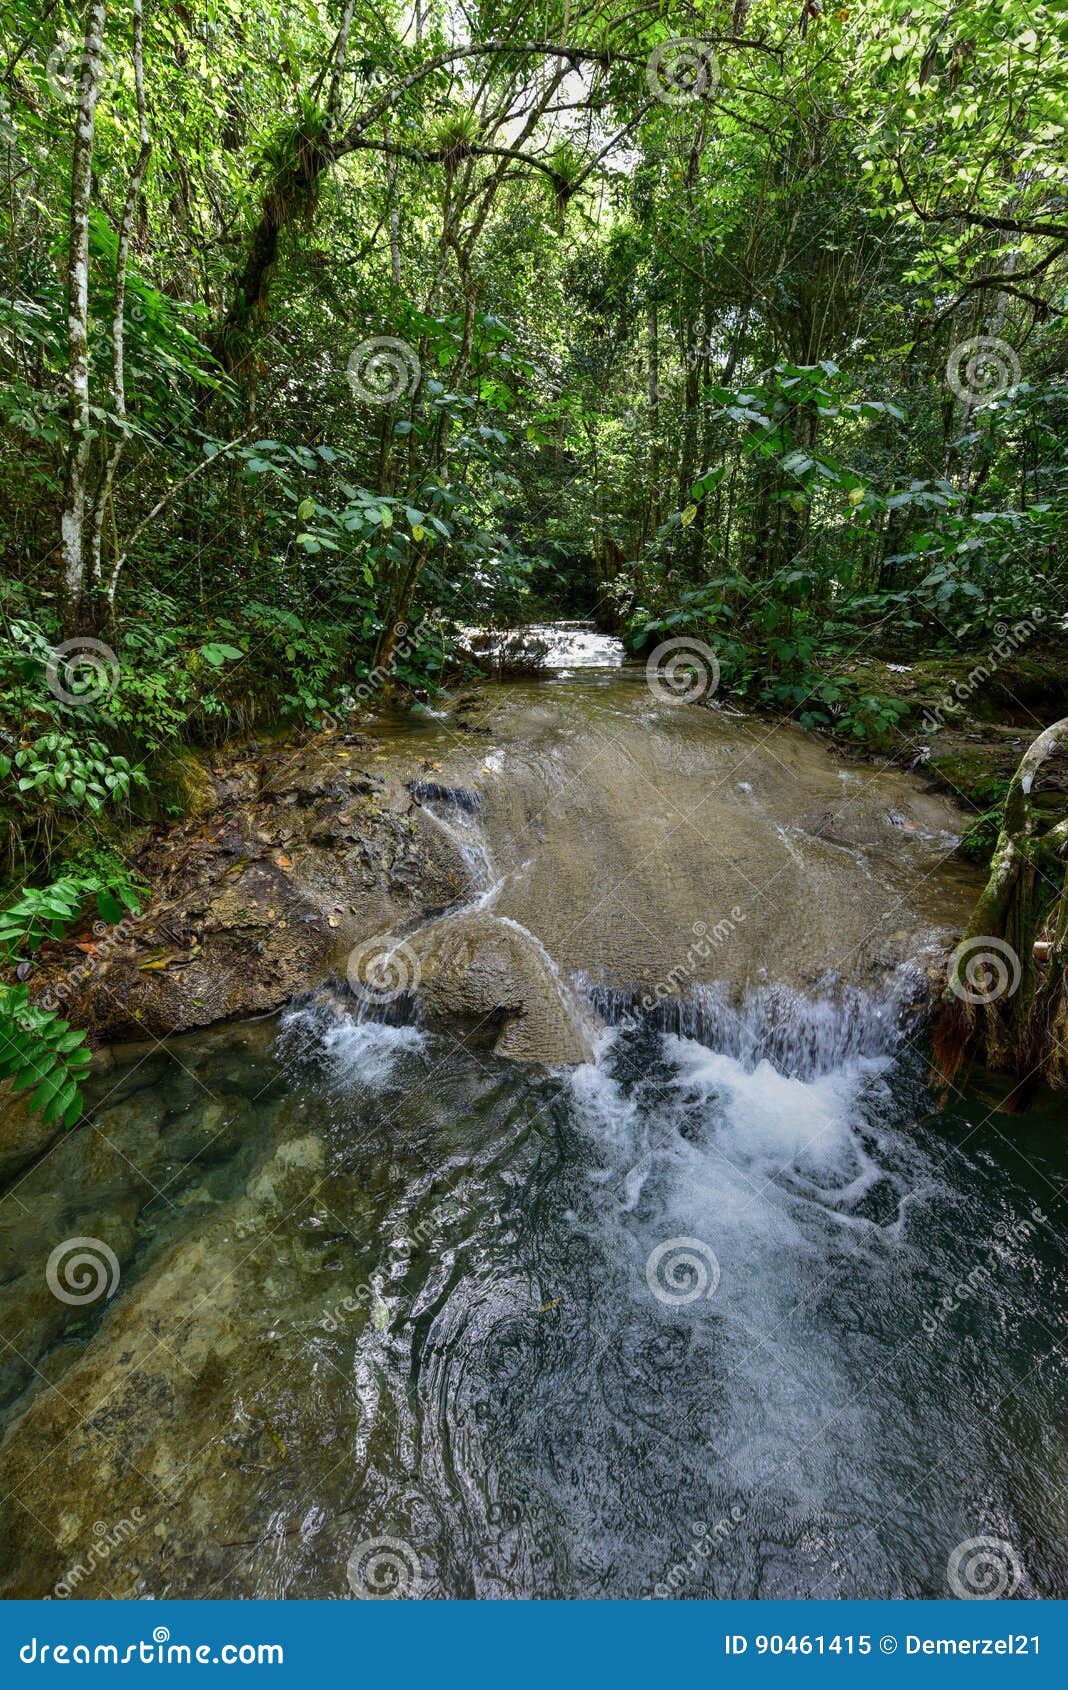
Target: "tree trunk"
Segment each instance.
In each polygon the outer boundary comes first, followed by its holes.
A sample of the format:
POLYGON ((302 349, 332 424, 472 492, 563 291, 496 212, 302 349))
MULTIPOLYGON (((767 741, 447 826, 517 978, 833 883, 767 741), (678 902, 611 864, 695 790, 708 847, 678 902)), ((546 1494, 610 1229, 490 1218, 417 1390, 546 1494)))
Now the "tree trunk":
POLYGON ((934 1039, 935 1069, 943 1080, 952 1082, 967 1056, 979 1056, 990 1068, 1011 1073, 1019 1082, 1005 1107, 1021 1106, 1028 1086, 1040 1077, 1057 1087, 1068 1087, 1068 999, 1065 968, 1068 956, 1068 818, 1051 824, 1036 808, 1036 782, 1043 765, 1068 744, 1067 717, 1041 733, 1021 759, 1006 797, 1002 824, 987 883, 951 961, 934 1039))
POLYGON ((90 450, 88 305, 89 234, 96 105, 99 97, 102 41, 106 12, 105 0, 92 0, 87 11, 72 160, 70 222, 67 283, 69 438, 66 457, 61 525, 61 598, 64 632, 69 637, 85 630, 89 606, 86 588, 86 482, 90 450))
MULTIPOLYGON (((95 498, 90 545, 92 592, 99 593, 101 581, 101 548, 105 510, 111 498, 115 474, 126 443, 125 354, 125 305, 128 258, 134 221, 152 146, 148 125, 144 89, 142 0, 133 0, 133 57, 139 130, 139 152, 132 172, 119 230, 115 266, 112 330, 111 404, 116 417, 117 433, 115 443, 107 454, 95 498)), ((113 590, 108 596, 110 607, 114 598, 113 590)))

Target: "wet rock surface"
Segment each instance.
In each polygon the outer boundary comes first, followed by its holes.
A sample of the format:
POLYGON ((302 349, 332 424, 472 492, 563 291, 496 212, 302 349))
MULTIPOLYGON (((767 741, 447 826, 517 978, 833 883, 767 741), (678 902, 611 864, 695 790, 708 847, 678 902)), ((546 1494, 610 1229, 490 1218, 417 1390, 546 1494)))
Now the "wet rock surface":
POLYGON ((401 778, 366 766, 375 749, 365 739, 327 735, 299 744, 229 756, 211 769, 215 806, 157 833, 139 852, 134 864, 152 889, 141 917, 128 917, 117 937, 110 931, 71 935, 65 944, 44 948, 32 982, 37 1002, 51 994, 74 1025, 86 1026, 94 1043, 148 1034, 158 1037, 225 1019, 269 1013, 343 964, 354 943, 405 925, 458 900, 467 886, 466 866, 439 829, 429 824, 401 778))
POLYGON ((136 860, 153 893, 143 915, 111 933, 46 949, 32 980, 36 999, 51 991, 95 1041, 167 1033, 273 1011, 331 975, 343 975, 355 947, 405 941, 430 963, 424 996, 434 1012, 502 1021, 500 1051, 535 1060, 582 1060, 587 1037, 572 1017, 558 1015, 560 981, 659 993, 713 980, 739 990, 771 979, 807 990, 831 973, 865 985, 909 959, 933 967, 962 929, 981 877, 955 855, 966 816, 923 777, 882 763, 846 764, 829 743, 788 725, 652 697, 638 671, 583 671, 581 681, 481 687, 417 723, 382 720, 365 736, 333 734, 219 757, 208 769, 217 801, 179 825, 156 831, 136 860), (423 924, 475 900, 487 918, 481 922, 419 938, 423 924))
POLYGON ((494 1047, 495 1054, 523 1061, 569 1064, 592 1061, 599 1024, 591 1012, 581 1007, 573 990, 560 976, 548 954, 526 929, 484 911, 474 911, 441 919, 415 935, 410 945, 417 964, 419 999, 432 1014, 480 1024, 502 1025, 494 1047))
MULTIPOLYGON (((956 853, 967 818, 953 801, 884 759, 861 764, 843 759, 830 742, 794 727, 694 705, 671 705, 651 696, 640 672, 572 678, 567 685, 489 687, 468 710, 489 732, 476 747, 441 724, 436 755, 450 784, 481 794, 476 826, 485 854, 482 883, 492 915, 513 920, 540 940, 566 980, 580 975, 592 986, 651 991, 724 981, 737 992, 769 980, 809 990, 830 973, 871 986, 904 961, 933 966, 963 928, 982 877, 956 853)), ((469 839, 472 825, 437 807, 442 825, 469 839)))

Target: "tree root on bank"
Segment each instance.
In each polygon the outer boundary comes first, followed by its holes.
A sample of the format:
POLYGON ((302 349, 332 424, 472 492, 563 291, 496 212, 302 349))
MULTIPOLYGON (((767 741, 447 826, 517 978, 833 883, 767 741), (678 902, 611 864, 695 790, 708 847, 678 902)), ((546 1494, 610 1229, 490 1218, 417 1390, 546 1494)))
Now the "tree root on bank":
POLYGON ((1059 749, 1068 749, 1068 717, 1041 732, 1022 757, 1006 796, 1002 824, 988 879, 962 941, 953 954, 934 1034, 935 1071, 943 1081, 952 1083, 966 1059, 977 1058, 990 1069, 1012 1075, 1017 1082, 1001 1106, 1010 1112, 1022 1108, 1033 1085, 1042 1080, 1055 1089, 1068 1089, 1068 995, 1065 972, 1068 945, 1068 799, 1063 790, 1040 793, 1038 777, 1043 768, 1049 785, 1050 765, 1059 749))

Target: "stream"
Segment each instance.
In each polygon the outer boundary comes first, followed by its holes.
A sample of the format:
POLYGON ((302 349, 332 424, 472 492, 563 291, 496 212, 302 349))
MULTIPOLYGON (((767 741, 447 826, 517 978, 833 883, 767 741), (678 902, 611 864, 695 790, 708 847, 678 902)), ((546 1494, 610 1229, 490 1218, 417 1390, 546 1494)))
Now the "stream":
POLYGON ((6 1500, 0 1578, 6 1596, 559 1598, 1062 1597, 1068 1594, 1064 1393, 1063 1111, 1050 1104, 1007 1118, 982 1091, 932 1092, 915 998, 974 894, 976 875, 953 856, 953 809, 905 774, 835 761, 820 741, 746 717, 659 702, 609 642, 580 626, 555 632, 546 679, 497 686, 477 739, 437 716, 383 730, 392 755, 437 768, 426 814, 463 853, 471 884, 460 907, 405 938, 430 969, 442 926, 494 922, 521 936, 589 1047, 586 1061, 510 1060, 494 1024, 452 1023, 401 998, 377 1006, 335 984, 296 1000, 279 1016, 117 1050, 89 1089, 93 1126, 68 1135, 0 1199, 0 1480, 6 1500))

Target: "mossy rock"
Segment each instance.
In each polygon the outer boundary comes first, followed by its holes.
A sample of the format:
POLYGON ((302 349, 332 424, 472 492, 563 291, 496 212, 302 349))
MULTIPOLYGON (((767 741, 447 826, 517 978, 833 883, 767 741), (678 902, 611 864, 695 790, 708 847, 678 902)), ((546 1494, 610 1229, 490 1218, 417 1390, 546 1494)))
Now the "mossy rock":
POLYGON ((209 814, 217 808, 219 801, 214 779, 194 751, 184 747, 162 750, 152 758, 147 770, 155 813, 172 816, 181 815, 196 817, 209 814))

